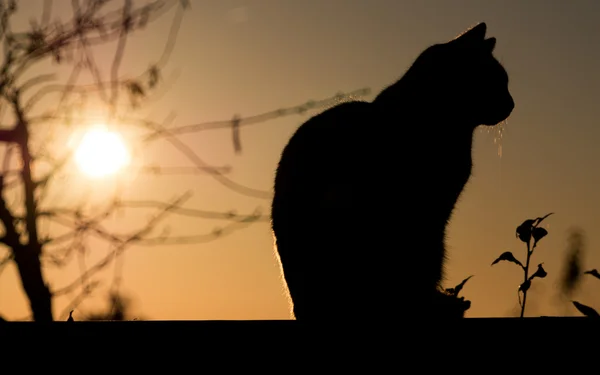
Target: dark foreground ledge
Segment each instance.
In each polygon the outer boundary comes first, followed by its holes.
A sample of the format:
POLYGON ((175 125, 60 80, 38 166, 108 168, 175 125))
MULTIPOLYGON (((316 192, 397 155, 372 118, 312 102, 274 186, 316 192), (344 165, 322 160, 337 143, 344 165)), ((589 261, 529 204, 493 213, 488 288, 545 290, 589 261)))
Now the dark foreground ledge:
MULTIPOLYGON (((459 367, 463 366, 464 358, 491 358, 492 362, 505 361, 525 351, 543 352, 546 358, 553 358, 550 352, 559 351, 562 359, 568 352, 579 357, 586 348, 597 350, 597 341, 600 336, 600 320, 582 317, 542 317, 538 318, 471 318, 449 322, 397 321, 354 324, 350 323, 317 322, 309 324, 290 320, 268 321, 195 321, 59 322, 44 324, 28 322, 0 322, 0 347, 10 347, 19 351, 26 347, 27 356, 37 358, 32 352, 48 352, 69 353, 69 357, 91 361, 120 361, 136 365, 143 359, 143 363, 152 364, 154 360, 170 361, 174 358, 191 366, 198 366, 197 361, 217 361, 220 366, 247 365, 241 356, 249 356, 261 365, 279 363, 284 357, 287 368, 313 362, 316 357, 323 358, 341 369, 353 369, 358 361, 367 361, 373 366, 373 357, 379 358, 377 364, 388 366, 401 361, 418 361, 422 365, 438 366, 449 362, 438 359, 423 362, 423 356, 446 358, 459 367)), ((3 352, 8 359, 10 354, 3 352)))
POLYGON ((547 336, 558 336, 565 337, 585 336, 600 328, 600 319, 581 317, 538 317, 534 318, 467 318, 459 321, 437 322, 421 321, 397 322, 363 322, 359 324, 325 321, 308 323, 291 320, 237 321, 125 321, 57 322, 46 324, 27 322, 0 322, 0 338, 13 338, 66 337, 95 340, 111 340, 119 338, 127 338, 131 340, 145 340, 149 338, 166 340, 187 337, 203 337, 214 342, 233 339, 237 341, 264 339, 292 340, 307 335, 317 335, 321 337, 363 334, 421 337, 425 338, 456 334, 467 335, 473 338, 484 339, 491 336, 502 338, 535 335, 540 339, 547 336))

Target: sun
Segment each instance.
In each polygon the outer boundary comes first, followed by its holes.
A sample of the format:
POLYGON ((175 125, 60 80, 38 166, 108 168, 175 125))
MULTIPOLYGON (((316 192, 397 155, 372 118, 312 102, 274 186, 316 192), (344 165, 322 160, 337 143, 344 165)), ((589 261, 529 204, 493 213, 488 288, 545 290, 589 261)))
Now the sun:
POLYGON ((104 177, 115 173, 129 164, 130 160, 129 152, 121 136, 117 133, 109 131, 102 127, 97 127, 86 132, 83 136, 75 152, 75 160, 80 170, 89 177, 96 178, 104 177))

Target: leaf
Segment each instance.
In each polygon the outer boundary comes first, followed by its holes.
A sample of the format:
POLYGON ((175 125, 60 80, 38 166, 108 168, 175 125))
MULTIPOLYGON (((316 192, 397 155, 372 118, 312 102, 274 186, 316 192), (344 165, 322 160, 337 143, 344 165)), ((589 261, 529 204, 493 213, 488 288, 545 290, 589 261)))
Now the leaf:
POLYGON ((518 291, 522 291, 523 293, 527 292, 531 285, 531 279, 529 279, 523 283, 519 286, 518 291))
POLYGON ((531 236, 531 231, 534 224, 537 219, 536 220, 530 219, 528 219, 523 222, 516 230, 516 237, 518 237, 522 242, 529 243, 531 236))
POLYGON ((599 279, 600 279, 600 273, 596 270, 598 269, 594 269, 586 271, 585 270, 584 274, 588 274, 593 276, 599 279))
POLYGON ((543 228, 539 227, 535 227, 532 231, 532 235, 534 239, 534 246, 544 237, 548 234, 547 230, 543 228))
POLYGON ((544 263, 540 263, 538 266, 538 268, 534 274, 529 278, 529 280, 533 280, 536 277, 540 278, 544 278, 547 276, 547 272, 544 269, 542 265, 544 263))
MULTIPOLYGON (((535 219, 529 219, 524 221, 516 230, 516 236, 522 241, 529 244, 532 235, 532 231, 545 219, 554 213, 550 213, 542 217, 539 217, 535 219)), ((543 234, 541 230, 537 235, 541 235, 540 239, 548 233, 543 234)))
POLYGON ((511 251, 507 251, 503 253, 497 258, 497 259, 492 262, 491 266, 495 265, 496 264, 501 261, 508 261, 516 264, 523 268, 523 266, 521 262, 517 259, 514 256, 511 251))
POLYGON ((576 308, 580 312, 587 317, 592 317, 596 318, 600 317, 600 314, 594 309, 590 307, 580 303, 576 301, 571 301, 576 308))
POLYGON ((474 276, 475 275, 472 275, 466 278, 460 283, 453 288, 450 288, 446 289, 446 292, 451 295, 457 297, 460 292, 468 280, 474 276))

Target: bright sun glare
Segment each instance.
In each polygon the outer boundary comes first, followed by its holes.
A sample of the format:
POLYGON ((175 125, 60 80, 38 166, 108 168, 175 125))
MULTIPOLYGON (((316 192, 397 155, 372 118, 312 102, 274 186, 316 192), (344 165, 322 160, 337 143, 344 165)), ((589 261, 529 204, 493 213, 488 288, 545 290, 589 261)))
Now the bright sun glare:
POLYGON ((101 128, 95 128, 85 133, 75 152, 75 160, 80 170, 84 173, 93 178, 103 177, 115 173, 129 164, 130 158, 129 153, 120 134, 101 128))

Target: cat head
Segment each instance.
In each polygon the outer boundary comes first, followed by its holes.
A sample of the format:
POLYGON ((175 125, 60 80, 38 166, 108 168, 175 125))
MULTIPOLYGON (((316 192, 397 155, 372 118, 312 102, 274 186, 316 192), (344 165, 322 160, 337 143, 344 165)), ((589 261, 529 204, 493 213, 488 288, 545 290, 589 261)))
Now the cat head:
POLYGON ((411 69, 416 68, 417 85, 426 90, 425 95, 433 95, 433 99, 438 103, 443 103, 443 111, 449 111, 448 115, 458 116, 474 125, 495 125, 507 119, 514 107, 514 102, 508 88, 508 75, 505 69, 493 55, 496 42, 495 38, 485 38, 486 30, 486 23, 480 23, 447 43, 433 45, 421 54, 411 69))

